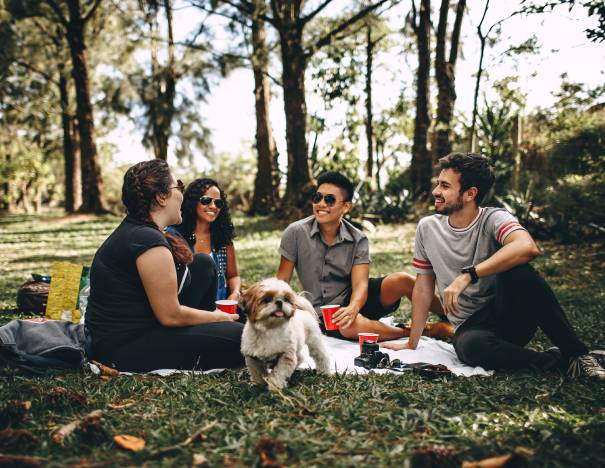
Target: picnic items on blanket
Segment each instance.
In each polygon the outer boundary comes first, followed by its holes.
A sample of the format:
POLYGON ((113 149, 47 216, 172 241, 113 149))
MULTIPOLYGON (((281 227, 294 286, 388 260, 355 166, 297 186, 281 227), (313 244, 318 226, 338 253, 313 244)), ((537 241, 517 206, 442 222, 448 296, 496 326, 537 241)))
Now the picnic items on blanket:
POLYGON ((382 368, 387 368, 390 364, 390 359, 388 354, 381 352, 377 343, 372 341, 364 341, 361 346, 361 352, 360 356, 354 358, 354 366, 363 367, 367 369, 382 368))
POLYGON ((389 355, 380 351, 377 343, 365 340, 362 344, 362 350, 360 356, 354 358, 354 362, 355 366, 362 367, 366 369, 387 369, 400 372, 412 371, 422 376, 429 378, 452 375, 452 371, 442 364, 432 364, 420 362, 418 363, 403 363, 398 358, 391 361, 389 355))
POLYGON ((380 351, 377 343, 365 340, 362 344, 362 350, 360 356, 354 358, 354 362, 355 366, 362 367, 366 369, 388 369, 399 372, 413 371, 425 377, 432 378, 440 376, 447 376, 452 374, 451 370, 445 366, 440 364, 418 363, 403 363, 398 358, 391 361, 389 355, 380 351))
POLYGON ((52 267, 51 281, 46 310, 46 317, 53 320, 66 320, 75 323, 80 323, 79 296, 80 291, 88 286, 89 278, 89 268, 79 264, 75 264, 67 262, 53 262, 52 267))
POLYGON ((32 274, 32 279, 27 281, 18 289, 17 296, 17 311, 38 314, 42 314, 45 312, 48 299, 50 284, 50 277, 36 274, 32 274))
POLYGON ((376 333, 362 332, 358 334, 359 343, 360 349, 360 354, 362 351, 362 346, 365 341, 377 342, 380 335, 376 333))

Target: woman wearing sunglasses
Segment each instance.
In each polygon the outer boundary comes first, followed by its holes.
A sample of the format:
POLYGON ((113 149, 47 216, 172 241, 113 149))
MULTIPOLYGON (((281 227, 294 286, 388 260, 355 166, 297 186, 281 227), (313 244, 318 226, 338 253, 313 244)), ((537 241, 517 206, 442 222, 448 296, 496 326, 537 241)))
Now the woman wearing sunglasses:
POLYGON ((201 252, 212 256, 216 264, 218 283, 216 300, 226 299, 239 300, 241 281, 237 266, 235 248, 233 244, 234 231, 225 194, 214 179, 200 178, 189 184, 185 192, 182 208, 182 224, 169 228, 169 232, 178 233, 187 241, 192 252, 197 253, 201 252))
POLYGON ((182 237, 162 233, 167 226, 180 223, 184 188, 182 182, 175 179, 165 161, 156 159, 136 164, 125 173, 122 191, 122 199, 128 215, 96 252, 91 268, 91 291, 85 320, 86 330, 92 341, 92 358, 123 371, 142 372, 160 368, 203 369, 240 367, 244 364, 240 351, 242 324, 235 322, 237 315, 215 310, 216 268, 212 259, 206 254, 193 254, 182 237))

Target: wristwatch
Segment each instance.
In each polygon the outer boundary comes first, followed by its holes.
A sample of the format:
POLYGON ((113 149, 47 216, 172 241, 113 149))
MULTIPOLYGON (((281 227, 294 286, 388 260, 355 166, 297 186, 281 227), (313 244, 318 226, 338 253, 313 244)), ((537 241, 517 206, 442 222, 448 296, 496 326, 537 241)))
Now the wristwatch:
POLYGON ((475 266, 471 265, 472 266, 468 266, 461 269, 461 273, 468 273, 471 277, 471 284, 474 284, 478 282, 478 276, 476 272, 475 266))

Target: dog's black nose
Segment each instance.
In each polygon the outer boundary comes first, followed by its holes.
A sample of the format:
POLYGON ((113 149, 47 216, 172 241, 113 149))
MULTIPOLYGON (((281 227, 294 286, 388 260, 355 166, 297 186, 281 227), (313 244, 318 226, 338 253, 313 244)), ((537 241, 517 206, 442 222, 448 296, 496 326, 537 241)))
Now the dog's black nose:
POLYGON ((276 300, 275 303, 276 306, 280 308, 283 306, 283 301, 281 300, 276 300))

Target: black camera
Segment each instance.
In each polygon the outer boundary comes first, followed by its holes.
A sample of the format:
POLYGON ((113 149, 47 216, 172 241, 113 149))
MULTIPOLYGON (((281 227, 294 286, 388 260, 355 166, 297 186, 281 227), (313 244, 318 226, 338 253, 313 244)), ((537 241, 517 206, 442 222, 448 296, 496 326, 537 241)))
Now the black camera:
POLYGON ((377 343, 368 341, 364 341, 362 344, 360 356, 354 358, 354 366, 363 367, 367 369, 386 368, 390 366, 390 359, 388 354, 379 351, 379 347, 377 343))

